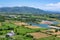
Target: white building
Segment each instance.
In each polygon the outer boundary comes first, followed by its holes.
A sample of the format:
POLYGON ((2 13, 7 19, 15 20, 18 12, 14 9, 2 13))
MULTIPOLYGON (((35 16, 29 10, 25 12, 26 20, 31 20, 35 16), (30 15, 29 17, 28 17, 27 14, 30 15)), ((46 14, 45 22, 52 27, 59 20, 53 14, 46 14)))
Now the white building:
POLYGON ((10 37, 11 37, 15 35, 14 31, 12 31, 6 34, 10 37))

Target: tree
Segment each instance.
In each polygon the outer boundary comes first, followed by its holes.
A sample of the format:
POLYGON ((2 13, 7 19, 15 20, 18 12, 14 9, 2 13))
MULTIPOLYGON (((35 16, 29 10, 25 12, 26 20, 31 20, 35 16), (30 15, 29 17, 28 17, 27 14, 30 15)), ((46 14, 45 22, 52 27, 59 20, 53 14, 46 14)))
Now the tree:
POLYGON ((58 32, 58 29, 55 29, 55 32, 58 32))
POLYGON ((4 22, 5 20, 4 16, 1 16, 0 14, 0 22, 4 22))

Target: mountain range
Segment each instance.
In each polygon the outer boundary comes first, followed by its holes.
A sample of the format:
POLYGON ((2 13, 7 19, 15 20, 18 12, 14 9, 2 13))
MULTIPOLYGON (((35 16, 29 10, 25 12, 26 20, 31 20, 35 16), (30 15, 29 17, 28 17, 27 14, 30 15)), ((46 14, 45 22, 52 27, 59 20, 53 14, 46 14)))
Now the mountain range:
POLYGON ((27 13, 26 14, 28 13, 29 14, 41 14, 52 13, 56 13, 54 12, 44 11, 44 10, 36 8, 31 7, 27 7, 23 6, 25 7, 1 7, 0 9, 0 13, 12 13, 23 14, 27 13))

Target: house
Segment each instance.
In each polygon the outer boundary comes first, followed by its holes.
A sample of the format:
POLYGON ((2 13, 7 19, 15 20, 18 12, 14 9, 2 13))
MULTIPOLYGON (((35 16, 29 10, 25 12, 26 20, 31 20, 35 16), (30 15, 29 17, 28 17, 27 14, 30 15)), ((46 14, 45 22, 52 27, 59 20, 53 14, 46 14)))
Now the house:
POLYGON ((12 31, 8 33, 7 32, 6 37, 11 37, 15 35, 14 31, 12 31))

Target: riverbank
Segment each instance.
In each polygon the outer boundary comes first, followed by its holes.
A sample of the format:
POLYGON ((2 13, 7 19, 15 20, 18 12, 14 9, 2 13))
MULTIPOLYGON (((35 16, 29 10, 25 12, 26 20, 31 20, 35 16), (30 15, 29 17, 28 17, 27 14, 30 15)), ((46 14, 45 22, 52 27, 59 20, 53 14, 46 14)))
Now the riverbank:
POLYGON ((15 23, 14 21, 14 24, 20 26, 24 26, 28 28, 34 29, 38 28, 42 28, 38 26, 33 26, 28 24, 24 22, 20 22, 16 21, 15 23))
MULTIPOLYGON (((15 21, 14 24, 19 26, 23 26, 22 25, 26 27, 34 29, 37 28, 42 28, 39 26, 37 26, 34 24, 36 26, 30 25, 27 23, 23 22, 15 21)), ((60 27, 54 26, 48 26, 48 28, 51 28, 60 29, 60 27)), ((45 26, 47 26, 46 24, 45 26)))
POLYGON ((60 29, 60 27, 54 26, 49 26, 49 28, 51 28, 60 29))

